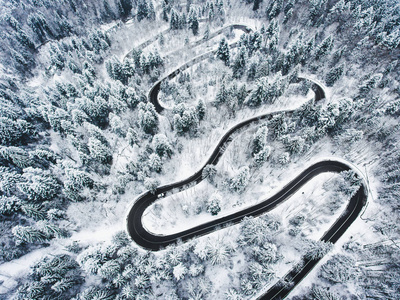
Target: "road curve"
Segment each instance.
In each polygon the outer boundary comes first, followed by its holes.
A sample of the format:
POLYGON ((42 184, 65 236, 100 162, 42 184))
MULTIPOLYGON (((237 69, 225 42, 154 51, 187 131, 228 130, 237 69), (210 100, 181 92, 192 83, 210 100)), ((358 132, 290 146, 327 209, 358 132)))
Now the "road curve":
MULTIPOLYGON (((202 171, 207 164, 216 165, 227 147, 232 141, 235 135, 252 125, 263 120, 268 120, 278 113, 293 114, 293 109, 260 115, 238 123, 225 133, 202 168, 189 177, 181 181, 159 187, 152 193, 148 192, 142 194, 136 199, 127 216, 127 230, 132 239, 140 246, 150 250, 157 251, 177 242, 184 241, 210 233, 222 227, 238 223, 242 221, 244 217, 251 216, 255 217, 270 211, 288 199, 307 182, 317 175, 328 172, 335 173, 352 170, 362 177, 359 173, 346 163, 334 160, 324 160, 310 166, 292 180, 276 194, 260 203, 232 214, 194 227, 174 234, 166 235, 159 235, 149 232, 143 227, 142 218, 144 211, 161 196, 175 189, 179 191, 186 189, 202 181, 202 171)), ((363 180, 361 186, 349 202, 345 210, 330 228, 324 234, 320 240, 334 243, 339 239, 358 216, 366 204, 368 195, 365 181, 363 180)), ((293 284, 289 285, 282 285, 278 283, 273 286, 258 299, 284 299, 292 290, 312 269, 321 259, 309 259, 303 258, 303 262, 288 272, 282 279, 293 284)), ((161 82, 174 77, 185 69, 206 58, 214 55, 215 51, 210 51, 191 60, 155 84, 149 93, 149 100, 155 107, 157 112, 161 113, 164 109, 158 99, 161 82)), ((322 87, 314 82, 312 88, 315 93, 315 101, 325 98, 325 93, 322 87)), ((229 45, 236 48, 237 43, 229 45)))

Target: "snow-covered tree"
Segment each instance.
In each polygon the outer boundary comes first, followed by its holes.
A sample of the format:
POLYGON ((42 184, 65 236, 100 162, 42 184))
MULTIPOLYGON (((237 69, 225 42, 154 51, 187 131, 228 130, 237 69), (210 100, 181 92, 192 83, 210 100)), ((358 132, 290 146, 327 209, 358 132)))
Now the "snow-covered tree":
POLYGON ((192 8, 191 7, 188 17, 188 26, 192 31, 193 35, 198 35, 199 31, 199 23, 196 11, 192 8))
POLYGON ((161 157, 168 156, 166 157, 171 157, 172 153, 172 147, 167 137, 163 134, 158 134, 153 137, 152 144, 155 153, 161 157))
POLYGON ((315 59, 318 60, 319 60, 325 56, 332 50, 333 44, 333 40, 332 36, 329 36, 326 38, 320 43, 315 51, 315 59))
POLYGON ((140 102, 139 107, 139 119, 140 125, 145 133, 149 134, 153 134, 156 132, 158 123, 158 117, 154 107, 153 104, 149 103, 145 104, 140 102))
POLYGON ((222 199, 222 197, 218 194, 214 194, 208 199, 207 204, 207 212, 211 213, 211 215, 217 215, 221 210, 220 204, 222 199))
POLYGON ((219 243, 209 243, 208 246, 208 258, 210 261, 212 265, 219 265, 227 262, 230 256, 230 252, 227 246, 226 245, 222 245, 219 243))
POLYGON ((32 126, 27 121, 19 119, 13 120, 7 117, 0 117, 0 144, 5 146, 12 145, 16 146, 17 145, 26 144, 30 139, 36 135, 36 132, 32 126))
POLYGON ((126 135, 126 130, 121 118, 117 115, 112 113, 109 114, 111 128, 113 132, 117 134, 118 136, 123 137, 126 135))
POLYGON ((232 64, 233 77, 238 78, 239 78, 244 74, 246 66, 247 57, 246 48, 242 46, 239 50, 239 51, 235 57, 232 64))
POLYGON ((157 188, 160 184, 161 183, 157 180, 152 178, 146 178, 144 181, 144 187, 149 191, 154 194, 157 188))
POLYGON ((340 65, 331 69, 327 74, 325 80, 325 81, 328 87, 333 86, 333 85, 343 74, 344 69, 344 65, 342 64, 340 64, 340 65))
POLYGON ((226 38, 222 38, 219 44, 216 54, 217 57, 225 63, 225 65, 229 65, 230 59, 230 53, 229 46, 227 42, 226 38))
POLYGON ((305 256, 307 259, 311 259, 313 260, 321 258, 331 250, 333 246, 333 244, 329 242, 319 241, 321 240, 316 241, 312 240, 308 240, 306 244, 306 252, 305 256))
POLYGON ((304 150, 305 146, 305 142, 303 138, 298 136, 294 136, 296 137, 289 137, 285 139, 285 142, 287 150, 292 154, 296 154, 300 153, 304 150))
POLYGON ((211 183, 213 183, 216 175, 217 173, 217 171, 214 165, 206 165, 203 169, 202 174, 202 178, 205 179, 211 183))
POLYGON ((14 227, 13 226, 12 232, 15 238, 17 246, 18 244, 27 243, 40 243, 45 241, 45 235, 39 230, 31 226, 22 226, 18 225, 14 227))
POLYGON ((320 277, 321 277, 333 283, 345 283, 355 278, 356 275, 355 262, 352 258, 342 255, 335 255, 324 264, 321 268, 320 273, 320 277))
POLYGON ((49 173, 51 172, 41 170, 41 169, 29 167, 29 168, 24 169, 23 177, 25 180, 25 182, 19 184, 19 188, 26 196, 29 201, 35 201, 33 202, 42 201, 48 201, 53 199, 59 192, 61 186, 57 180, 49 173))
POLYGON ((102 164, 111 164, 112 160, 112 154, 111 150, 107 144, 106 144, 102 141, 96 138, 92 137, 90 137, 88 143, 88 145, 91 157, 92 158, 96 161, 100 162, 102 164))
POLYGON ((271 20, 278 16, 282 9, 283 4, 283 0, 279 0, 275 1, 270 1, 266 9, 266 13, 269 20, 271 20))
POLYGON ((262 150, 263 150, 267 143, 268 129, 269 128, 265 125, 259 128, 255 134, 254 133, 251 149, 252 147, 251 152, 253 156, 260 152, 262 150))
POLYGON ((248 167, 243 167, 238 170, 238 172, 235 177, 234 177, 230 180, 230 184, 229 186, 230 190, 231 190, 240 194, 244 191, 248 184, 250 179, 250 171, 248 167))
POLYGON ((185 276, 187 272, 187 268, 181 263, 178 264, 178 265, 173 268, 173 272, 174 278, 178 281, 180 281, 185 276))
POLYGON ((17 212, 21 209, 21 200, 14 196, 8 197, 4 196, 0 196, 0 215, 6 216, 10 216, 17 212))
POLYGON ((197 117, 199 121, 203 120, 206 113, 206 106, 203 100, 199 100, 196 106, 197 117))
POLYGON ((152 153, 149 158, 149 165, 150 169, 158 173, 161 172, 162 168, 162 161, 159 155, 158 154, 152 153))

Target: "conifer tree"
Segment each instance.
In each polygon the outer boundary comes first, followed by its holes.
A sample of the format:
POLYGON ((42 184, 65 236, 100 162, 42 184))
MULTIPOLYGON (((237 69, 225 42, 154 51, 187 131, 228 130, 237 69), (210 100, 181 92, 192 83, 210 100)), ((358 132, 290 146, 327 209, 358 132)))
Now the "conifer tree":
POLYGON ((229 187, 231 190, 240 194, 244 191, 249 182, 250 178, 250 174, 249 169, 248 167, 243 167, 239 169, 238 173, 235 177, 231 179, 229 187))
POLYGON ((260 127, 254 135, 252 145, 252 149, 251 151, 253 156, 255 155, 265 148, 267 141, 268 129, 266 125, 260 127))
POLYGON ((217 57, 224 62, 227 66, 229 65, 230 57, 230 53, 228 44, 226 40, 226 38, 222 38, 222 40, 220 41, 218 49, 216 53, 217 57))
POLYGON ((149 103, 146 106, 144 103, 140 103, 139 106, 139 119, 140 125, 145 133, 149 134, 153 134, 156 132, 158 123, 158 117, 154 107, 153 104, 149 103))
POLYGON ((149 166, 151 170, 158 173, 161 172, 162 168, 162 162, 160 156, 158 154, 152 153, 149 158, 149 166))
POLYGON ((192 8, 191 7, 188 17, 188 26, 192 31, 193 35, 198 35, 199 31, 199 23, 196 11, 192 8))
POLYGON ((207 202, 207 212, 211 213, 211 215, 217 215, 221 210, 220 204, 222 199, 222 197, 218 194, 213 194, 207 202))
POLYGON ((202 173, 202 177, 203 179, 207 179, 208 182, 213 183, 216 175, 217 173, 216 169, 214 165, 206 165, 203 169, 202 173))
POLYGON ((171 157, 172 153, 172 147, 166 136, 163 134, 158 134, 153 137, 152 144, 155 153, 161 157, 168 156, 166 157, 171 157))
POLYGON ((119 4, 121 16, 122 18, 126 18, 130 15, 132 8, 132 4, 131 0, 119 0, 120 3, 119 4))
POLYGON ((344 66, 345 65, 341 64, 340 65, 331 69, 326 76, 325 81, 327 85, 327 86, 331 87, 342 75, 344 70, 344 66))
POLYGON ((137 11, 137 19, 139 22, 146 18, 148 18, 150 11, 149 6, 146 0, 141 0, 138 2, 137 11))
POLYGON ((233 77, 238 78, 239 78, 244 74, 246 65, 247 55, 245 47, 242 46, 239 50, 239 51, 234 60, 232 66, 233 73, 233 77))
POLYGON ((316 60, 318 60, 325 56, 332 50, 333 44, 333 40, 332 36, 329 36, 323 40, 318 46, 315 52, 315 56, 316 60))
POLYGON ((199 121, 203 120, 206 113, 206 108, 205 104, 203 100, 199 100, 196 106, 197 117, 199 121))
POLYGON ((168 4, 164 1, 163 0, 162 7, 162 19, 166 22, 170 21, 169 20, 168 15, 169 9, 168 4))

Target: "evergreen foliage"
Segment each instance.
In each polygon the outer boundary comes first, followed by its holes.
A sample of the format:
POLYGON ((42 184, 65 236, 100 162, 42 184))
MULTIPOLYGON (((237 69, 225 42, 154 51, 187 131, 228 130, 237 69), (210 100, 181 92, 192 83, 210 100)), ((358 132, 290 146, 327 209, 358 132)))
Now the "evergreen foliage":
POLYGON ((328 87, 329 86, 333 86, 334 83, 343 75, 344 69, 344 65, 342 64, 330 70, 329 73, 327 73, 325 81, 328 87))
POLYGON ((220 204, 221 200, 221 196, 217 194, 213 194, 207 202, 207 212, 208 212, 212 215, 217 215, 221 210, 220 204))
POLYGON ((230 53, 229 46, 226 39, 224 38, 222 38, 219 44, 216 54, 217 58, 218 58, 221 60, 228 66, 230 62, 230 53))

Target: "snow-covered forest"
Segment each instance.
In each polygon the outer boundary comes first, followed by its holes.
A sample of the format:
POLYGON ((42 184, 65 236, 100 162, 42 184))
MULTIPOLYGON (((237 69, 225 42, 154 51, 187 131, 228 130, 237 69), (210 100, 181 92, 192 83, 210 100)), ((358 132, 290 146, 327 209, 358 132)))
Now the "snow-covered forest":
POLYGON ((400 299, 400 61, 400 4, 398 0, 119 0, 0 0, 0 299, 259 299, 272 287, 280 286, 291 290, 286 299, 400 299), (159 196, 144 212, 141 221, 146 230, 157 235, 176 233, 232 214, 255 205, 280 191, 307 167, 329 158, 351 165, 352 170, 335 173, 323 173, 308 181, 287 200, 271 211, 258 217, 246 217, 238 224, 223 226, 208 234, 172 244, 158 251, 145 249, 132 241, 127 228, 127 215, 139 195, 155 194, 158 187, 186 179, 201 169, 201 180, 181 189, 175 189, 159 196), (369 197, 360 214, 336 243, 321 241, 321 236, 346 212, 348 203, 365 182, 369 197), (218 163, 204 165, 223 136, 239 123, 269 113, 270 117, 257 120, 231 135, 218 163), (298 285, 284 275, 316 258, 318 263, 298 285), (159 85, 158 104, 151 102, 150 92, 159 85))

